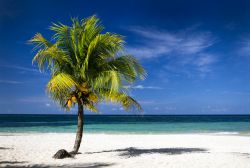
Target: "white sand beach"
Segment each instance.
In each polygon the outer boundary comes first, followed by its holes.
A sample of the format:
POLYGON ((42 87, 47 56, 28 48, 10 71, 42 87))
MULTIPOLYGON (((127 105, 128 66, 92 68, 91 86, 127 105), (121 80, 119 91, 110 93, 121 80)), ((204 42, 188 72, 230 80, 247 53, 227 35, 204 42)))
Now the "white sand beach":
POLYGON ((81 154, 76 155, 76 157, 59 160, 53 159, 52 156, 58 149, 64 148, 70 151, 74 142, 75 134, 71 133, 48 133, 26 134, 0 133, 0 167, 61 167, 87 167, 91 168, 100 167, 124 167, 159 168, 163 167, 172 168, 250 168, 250 136, 224 135, 185 134, 155 135, 131 135, 99 134, 84 134, 82 145, 80 149, 81 154))

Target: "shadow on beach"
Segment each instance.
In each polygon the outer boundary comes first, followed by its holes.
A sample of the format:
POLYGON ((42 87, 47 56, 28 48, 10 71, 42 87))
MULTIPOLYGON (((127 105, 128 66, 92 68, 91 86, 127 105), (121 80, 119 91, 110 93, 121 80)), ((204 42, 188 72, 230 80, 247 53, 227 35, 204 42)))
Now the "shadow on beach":
POLYGON ((26 166, 27 165, 19 165, 21 164, 28 163, 26 162, 17 162, 4 161, 0 162, 0 167, 4 166, 1 164, 5 164, 5 167, 12 168, 21 168, 25 167, 32 168, 52 168, 50 167, 57 168, 70 168, 68 167, 73 168, 99 168, 111 166, 115 165, 112 163, 96 163, 80 164, 72 165, 68 164, 64 165, 54 165, 38 164, 30 164, 26 166))
MULTIPOLYGON (((145 154, 160 154, 175 155, 188 153, 207 152, 207 149, 199 148, 166 148, 146 149, 140 149, 132 147, 129 148, 109 150, 107 150, 96 152, 87 152, 84 154, 95 154, 99 153, 116 152, 120 152, 118 156, 123 156, 127 158, 132 157, 136 157, 145 154)), ((98 168, 107 167, 115 165, 114 163, 110 163, 98 162, 94 163, 78 164, 73 165, 67 164, 63 165, 59 165, 39 164, 27 164, 27 162, 21 161, 0 161, 0 167, 20 168, 22 167, 37 168, 47 168, 51 167, 60 168, 66 168, 70 167, 75 168, 98 168)))
MULTIPOLYGON (((114 164, 115 163, 110 163, 98 162, 94 163, 78 164, 72 165, 68 164, 62 165, 58 165, 40 164, 28 164, 28 162, 24 161, 0 161, 0 167, 18 168, 28 167, 29 168, 52 168, 50 167, 59 168, 70 168, 68 167, 75 168, 100 168, 104 167, 113 166, 114 164)), ((14 148, 12 148, 0 147, 0 150, 10 150, 14 148)))
POLYGON ((109 150, 106 150, 98 152, 87 152, 86 154, 104 153, 109 152, 122 152, 118 155, 120 156, 131 157, 136 157, 145 154, 162 154, 175 155, 187 153, 202 152, 207 152, 207 149, 199 148, 165 148, 147 149, 140 149, 132 147, 128 148, 122 149, 109 150))
POLYGON ((13 149, 13 148, 0 147, 0 150, 8 150, 13 149))

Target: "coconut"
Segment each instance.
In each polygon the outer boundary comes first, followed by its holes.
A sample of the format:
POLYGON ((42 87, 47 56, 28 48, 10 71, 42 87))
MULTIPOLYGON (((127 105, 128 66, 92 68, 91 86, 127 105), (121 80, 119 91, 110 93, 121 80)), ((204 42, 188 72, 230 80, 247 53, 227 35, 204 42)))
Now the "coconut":
POLYGON ((88 98, 89 100, 95 103, 98 101, 98 97, 93 93, 91 93, 88 98))
POLYGON ((68 100, 67 104, 68 108, 71 108, 72 104, 72 101, 70 100, 68 100))
POLYGON ((77 100, 75 96, 74 96, 70 99, 75 103, 77 102, 77 100))

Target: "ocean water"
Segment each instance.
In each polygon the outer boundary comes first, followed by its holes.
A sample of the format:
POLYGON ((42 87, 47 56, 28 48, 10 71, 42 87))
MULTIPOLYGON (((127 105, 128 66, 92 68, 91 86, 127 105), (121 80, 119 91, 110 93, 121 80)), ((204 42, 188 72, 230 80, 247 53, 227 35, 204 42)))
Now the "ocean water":
MULTIPOLYGON (((174 133, 202 133, 225 134, 243 134, 250 135, 250 115, 85 115, 85 122, 84 131, 88 133, 114 133, 118 134, 129 133, 149 134, 174 133)), ((0 132, 13 132, 22 133, 24 132, 54 133, 76 132, 77 117, 74 115, 12 115, 2 114, 0 117, 0 132)))

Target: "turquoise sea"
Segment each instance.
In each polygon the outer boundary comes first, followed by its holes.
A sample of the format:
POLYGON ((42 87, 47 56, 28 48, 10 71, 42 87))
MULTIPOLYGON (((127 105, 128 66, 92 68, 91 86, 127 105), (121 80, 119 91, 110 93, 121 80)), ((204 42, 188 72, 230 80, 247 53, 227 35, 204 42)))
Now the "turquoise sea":
MULTIPOLYGON (((250 135, 250 115, 85 115, 85 124, 84 131, 88 133, 140 133, 152 134, 167 133, 204 133, 227 134, 245 134, 250 135)), ((0 132, 26 132, 51 133, 58 132, 56 133, 75 132, 76 128, 77 117, 74 115, 23 115, 14 115, 2 114, 0 117, 0 132)))

